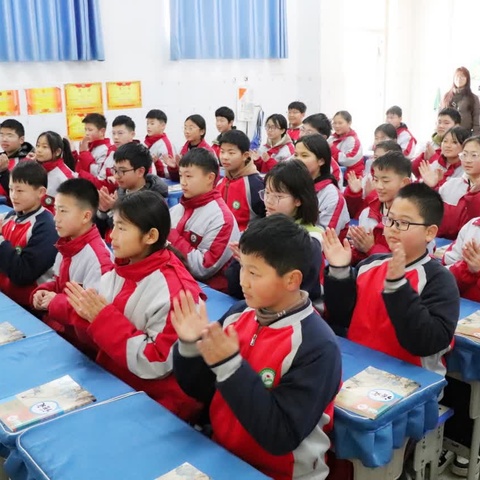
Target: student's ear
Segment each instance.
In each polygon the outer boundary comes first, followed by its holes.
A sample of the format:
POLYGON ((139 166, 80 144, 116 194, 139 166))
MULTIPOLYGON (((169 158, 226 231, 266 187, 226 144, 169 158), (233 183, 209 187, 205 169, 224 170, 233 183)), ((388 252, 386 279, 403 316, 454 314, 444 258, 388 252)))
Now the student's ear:
POLYGON ((439 227, 436 225, 431 225, 427 227, 426 232, 426 240, 428 243, 435 239, 435 238, 437 235, 439 227))
POLYGON ((325 160, 322 158, 320 159, 318 159, 318 164, 319 166, 323 166, 325 164, 325 160))
POLYGON ((99 128, 99 133, 103 136, 105 136, 106 132, 106 129, 105 128, 101 128, 100 130, 99 128))
POLYGON ((93 217, 93 213, 92 210, 88 209, 89 210, 84 210, 83 213, 82 223, 85 224, 92 222, 93 217))
POLYGON ((42 186, 38 188, 38 192, 41 197, 45 196, 47 192, 47 188, 42 186))
POLYGON ((401 183, 402 187, 407 185, 411 183, 411 178, 407 177, 405 177, 403 178, 401 183))
POLYGON ((19 139, 20 143, 22 143, 23 144, 25 140, 24 137, 25 136, 20 136, 19 139))
POLYGON ((61 157, 62 150, 60 148, 58 149, 54 152, 54 157, 57 159, 61 157))
POLYGON ((242 159, 246 165, 250 160, 250 153, 249 151, 242 153, 242 159))
POLYGON ((145 241, 147 245, 152 245, 156 243, 158 241, 159 237, 159 233, 158 229, 154 228, 151 228, 149 232, 146 234, 145 235, 145 241))
POLYGON ((213 185, 215 185, 215 181, 217 177, 217 174, 213 172, 209 172, 207 176, 208 180, 211 181, 213 185))
POLYGON ((135 170, 137 177, 142 178, 145 176, 146 171, 145 167, 139 167, 139 168, 135 170))
POLYGON ((285 287, 288 291, 293 292, 299 289, 303 279, 303 276, 300 270, 296 269, 286 273, 284 276, 284 283, 285 287))

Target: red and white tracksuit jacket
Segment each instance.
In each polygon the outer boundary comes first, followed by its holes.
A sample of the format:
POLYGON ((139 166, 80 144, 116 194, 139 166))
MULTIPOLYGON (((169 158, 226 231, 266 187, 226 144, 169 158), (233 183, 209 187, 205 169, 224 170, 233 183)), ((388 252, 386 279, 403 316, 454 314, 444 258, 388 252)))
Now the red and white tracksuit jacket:
POLYGON ((258 149, 258 154, 261 156, 254 162, 260 173, 266 173, 269 171, 278 163, 288 159, 295 153, 295 147, 290 137, 286 133, 276 145, 271 145, 267 143, 263 145, 258 149), (268 153, 268 158, 266 162, 261 158, 264 153, 268 153))
POLYGON ((396 129, 397 133, 397 143, 401 146, 403 154, 406 158, 413 159, 417 142, 416 140, 408 129, 406 124, 401 123, 399 127, 396 129))
POLYGON ((301 130, 301 126, 297 127, 291 127, 287 129, 287 133, 292 141, 294 143, 298 141, 300 137, 301 130))
POLYGON ((88 150, 80 152, 74 152, 77 161, 76 168, 77 173, 81 171, 84 171, 89 173, 95 177, 101 178, 105 173, 106 169, 106 162, 108 157, 111 152, 112 145, 111 147, 110 139, 106 138, 93 141, 88 144, 88 150))
POLYGON ((456 240, 447 250, 443 258, 443 262, 455 277, 461 296, 480 303, 480 272, 471 272, 468 267, 467 263, 463 259, 462 249, 468 241, 474 240, 480 245, 480 217, 476 216, 461 228, 456 240))
POLYGON ((170 209, 171 219, 171 229, 168 239, 174 247, 187 257, 188 263, 193 276, 198 280, 204 281, 213 288, 226 291, 227 287, 227 281, 223 274, 223 270, 232 258, 232 252, 228 244, 239 240, 240 234, 236 220, 217 189, 189 199, 182 196, 179 203, 170 209))
POLYGON ((346 134, 340 135, 334 133, 329 137, 328 142, 330 146, 333 158, 337 161, 339 165, 347 167, 346 174, 348 174, 351 170, 355 172, 357 176, 362 176, 364 168, 363 159, 363 153, 360 141, 355 131, 351 129, 346 134))
POLYGON ((154 162, 156 170, 158 176, 166 178, 169 178, 169 170, 166 164, 161 159, 162 155, 165 155, 173 157, 175 156, 175 151, 169 139, 165 133, 160 135, 147 135, 144 140, 144 144, 149 148, 151 155, 157 159, 154 162))
MULTIPOLYGON (((425 160, 425 152, 422 152, 421 154, 417 156, 413 161, 412 159, 412 172, 415 176, 417 179, 421 179, 421 175, 419 169, 421 162, 425 160)), ((435 152, 432 156, 427 162, 432 163, 439 159, 441 155, 441 148, 440 146, 436 146, 435 152)))
POLYGON ((443 178, 439 182, 436 187, 436 189, 440 188, 448 179, 462 177, 464 171, 460 160, 453 164, 449 164, 444 156, 440 154, 440 156, 430 163, 430 168, 434 170, 441 169, 444 173, 443 178))
MULTIPOLYGON (((217 159, 216 154, 212 147, 203 139, 198 145, 193 145, 189 143, 191 142, 186 142, 182 147, 180 152, 180 156, 185 155, 189 151, 195 148, 203 148, 213 153, 217 159)), ((174 168, 170 167, 167 167, 170 179, 173 181, 179 181, 179 171, 178 167, 174 168)))
POLYGON ((55 198, 59 186, 66 180, 77 177, 77 174, 71 170, 64 162, 61 158, 60 159, 43 162, 38 162, 44 167, 48 174, 48 178, 47 191, 45 195, 42 199, 42 205, 53 214, 55 213, 55 198))

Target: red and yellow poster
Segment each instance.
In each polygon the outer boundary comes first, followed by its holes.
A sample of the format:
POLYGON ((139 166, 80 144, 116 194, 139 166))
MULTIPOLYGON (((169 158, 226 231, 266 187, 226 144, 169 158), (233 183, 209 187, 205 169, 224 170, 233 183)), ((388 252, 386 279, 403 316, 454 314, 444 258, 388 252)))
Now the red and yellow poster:
POLYGON ((20 108, 18 90, 4 90, 0 92, 0 116, 20 116, 20 108))
POLYGON ((62 112, 62 106, 61 89, 57 87, 50 87, 46 88, 33 88, 25 90, 27 102, 28 115, 33 115, 53 113, 58 113, 62 112))
MULTIPOLYGON (((83 118, 87 115, 87 113, 83 113, 67 112, 66 118, 67 122, 67 134, 69 139, 77 141, 83 139, 85 135, 85 126, 82 122, 83 118)), ((97 113, 102 113, 101 111, 97 113)))
POLYGON ((89 112, 87 113, 96 112, 101 113, 103 110, 103 106, 102 83, 96 82, 97 83, 65 84, 64 88, 65 90, 65 104, 67 112, 73 112, 77 113, 82 112, 89 112))
POLYGON ((111 110, 119 109, 138 108, 142 108, 141 81, 132 81, 130 82, 106 82, 107 96, 107 108, 111 110))

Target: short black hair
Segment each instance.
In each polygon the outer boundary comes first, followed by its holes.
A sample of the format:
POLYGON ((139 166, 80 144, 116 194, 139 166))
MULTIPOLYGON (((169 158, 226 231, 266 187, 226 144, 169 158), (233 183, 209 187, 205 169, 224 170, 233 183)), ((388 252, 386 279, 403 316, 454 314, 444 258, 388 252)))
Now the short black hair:
POLYGON ((300 101, 292 101, 288 106, 288 110, 294 109, 297 110, 302 114, 306 112, 307 108, 306 104, 300 101))
POLYGON ((412 183, 401 188, 396 197, 409 200, 411 202, 417 207, 419 214, 427 225, 440 225, 442 221, 444 212, 444 206, 442 198, 438 192, 428 186, 424 183, 412 183))
POLYGON ((97 129, 106 129, 107 127, 107 121, 105 116, 99 113, 89 113, 83 118, 82 123, 86 124, 90 124, 94 125, 97 129))
POLYGON ((310 267, 310 261, 313 255, 311 239, 308 232, 301 226, 297 224, 289 217, 283 214, 274 214, 264 218, 253 220, 240 238, 239 246, 241 253, 260 257, 276 271, 277 275, 282 276, 294 270, 300 270, 304 278, 310 267))
POLYGON ((152 165, 152 158, 149 149, 145 146, 139 143, 131 142, 121 146, 115 151, 114 156, 114 161, 117 162, 128 160, 134 169, 138 169, 142 167, 145 169, 144 176, 147 175, 152 165))
POLYGON ((303 120, 302 124, 309 125, 316 130, 319 134, 323 135, 328 138, 331 135, 332 127, 331 123, 327 116, 323 113, 318 113, 310 115, 303 120))
POLYGON ((461 115, 455 108, 447 107, 439 111, 437 118, 441 116, 448 116, 453 120, 455 124, 459 125, 461 122, 461 115))
POLYGON ((401 107, 395 105, 386 110, 386 115, 396 115, 400 117, 402 117, 403 113, 401 107))
POLYGON ((228 122, 232 122, 235 120, 235 116, 234 112, 231 108, 224 106, 218 108, 215 112, 215 117, 220 117, 224 118, 228 120, 228 122))
POLYGON ((376 144, 374 150, 380 148, 386 151, 387 152, 398 152, 402 153, 403 152, 401 146, 394 140, 385 140, 376 144))
POLYGON ((135 131, 136 127, 135 123, 131 117, 126 115, 119 115, 113 120, 112 127, 114 127, 124 125, 127 129, 131 131, 135 131))
POLYGON ((93 183, 86 179, 82 178, 71 178, 60 184, 57 190, 57 194, 60 194, 72 197, 79 203, 82 208, 92 210, 92 222, 95 217, 96 212, 99 206, 99 193, 93 183))
POLYGON ((217 159, 213 153, 203 148, 195 148, 188 151, 181 159, 179 163, 179 167, 183 167, 196 166, 202 169, 204 174, 215 173, 217 176, 219 172, 219 167, 217 159))
POLYGON ((372 163, 372 169, 376 168, 381 171, 390 170, 396 174, 403 177, 411 178, 412 168, 412 162, 403 155, 403 153, 399 152, 388 151, 386 154, 378 158, 372 163))
POLYGON ((162 110, 158 109, 151 109, 147 114, 145 118, 148 119, 156 119, 160 121, 161 122, 167 123, 167 116, 162 110))
POLYGON ((288 124, 287 120, 284 115, 280 114, 272 114, 265 120, 265 126, 270 120, 277 127, 282 130, 284 130, 282 137, 287 134, 288 124))
POLYGON ((228 144, 236 145, 242 153, 244 153, 250 150, 250 141, 248 136, 243 132, 239 130, 235 129, 236 130, 231 130, 226 132, 222 134, 219 140, 219 145, 228 144))
POLYGON ((351 114, 348 111, 342 110, 335 113, 334 117, 339 116, 341 116, 347 123, 351 123, 352 122, 352 118, 351 114))
POLYGON ((25 130, 23 124, 17 120, 13 119, 7 119, 0 123, 0 128, 7 128, 15 131, 16 134, 20 137, 24 137, 25 135, 25 130))
POLYGON ((35 161, 31 160, 22 160, 12 170, 10 174, 10 181, 15 182, 24 183, 36 188, 44 187, 47 188, 48 182, 48 176, 47 172, 43 166, 35 161))
POLYGON ((392 125, 388 123, 384 123, 382 124, 381 124, 375 129, 374 134, 378 134, 376 133, 381 132, 383 133, 388 137, 393 140, 397 140, 397 132, 396 128, 392 125))

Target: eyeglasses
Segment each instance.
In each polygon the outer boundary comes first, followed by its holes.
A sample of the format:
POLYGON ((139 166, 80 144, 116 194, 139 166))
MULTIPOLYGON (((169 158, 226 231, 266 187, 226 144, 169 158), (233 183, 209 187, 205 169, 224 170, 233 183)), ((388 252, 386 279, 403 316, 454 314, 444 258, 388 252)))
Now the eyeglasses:
POLYGON ((389 228, 395 225, 396 228, 401 231, 407 231, 411 225, 418 226, 430 226, 430 224, 422 223, 418 223, 401 220, 395 220, 390 217, 386 216, 382 216, 382 223, 384 226, 389 228))
POLYGON ((120 178, 124 176, 127 173, 136 170, 135 168, 129 169, 118 169, 114 167, 110 170, 112 171, 114 175, 116 175, 120 178))
POLYGON ((281 200, 292 196, 288 194, 281 195, 267 192, 266 190, 260 190, 259 193, 260 199, 265 202, 269 202, 273 204, 278 205, 279 204, 281 200))
POLYGON ((477 152, 466 152, 464 151, 459 154, 459 158, 462 160, 466 160, 470 157, 471 159, 475 161, 479 159, 480 158, 480 154, 477 152))
POLYGON ((279 129, 279 127, 275 125, 266 125, 265 128, 267 131, 273 131, 279 129))

